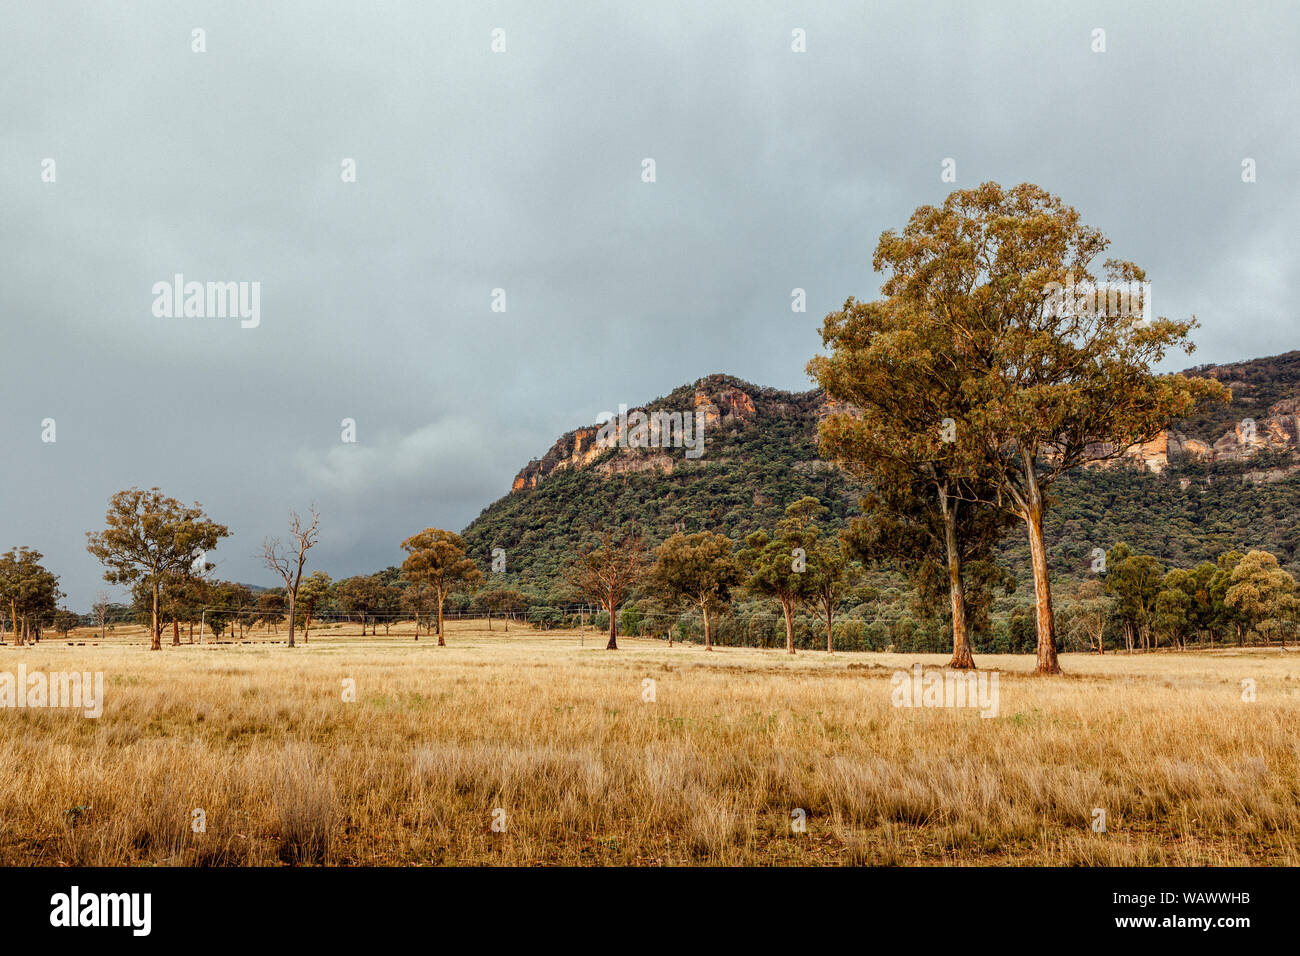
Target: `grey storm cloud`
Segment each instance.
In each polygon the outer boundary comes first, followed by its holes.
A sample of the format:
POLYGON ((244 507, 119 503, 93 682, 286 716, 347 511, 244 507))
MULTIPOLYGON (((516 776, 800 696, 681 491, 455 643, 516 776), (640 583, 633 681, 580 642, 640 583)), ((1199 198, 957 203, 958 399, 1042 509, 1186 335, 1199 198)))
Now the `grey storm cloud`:
POLYGON ((1159 313, 1200 318, 1199 352, 1168 367, 1269 355, 1296 347, 1299 15, 1294 4, 1100 3, 448 3, 26 3, 7 3, 0 15, 0 457, 0 549, 23 543, 44 551, 77 609, 104 585, 83 543, 115 490, 137 484, 201 503, 235 533, 214 555, 225 578, 271 583, 255 556, 263 536, 282 533, 288 510, 318 503, 324 532, 313 562, 339 576, 395 564, 401 538, 427 525, 460 528, 507 489, 514 472, 564 431, 716 371, 791 390, 810 387, 803 366, 819 346, 819 317, 851 295, 873 297, 872 251, 880 233, 954 188, 939 179, 942 159, 956 160, 956 186, 1034 181, 1065 198, 1113 239, 1112 252, 1148 268, 1159 313), (191 280, 261 282, 261 325, 247 330, 236 319, 156 318, 151 287, 179 273, 191 280), (807 289, 807 314, 790 312, 793 288, 807 289), (357 421, 358 443, 339 441, 343 418, 357 421), (507 312, 490 311, 494 288, 507 290, 507 312), (57 442, 40 441, 45 418, 57 421, 57 442), (640 181, 645 157, 656 160, 656 183, 640 181), (1257 183, 1241 182, 1241 162, 1255 160, 1257 183), (807 52, 791 51, 792 30, 806 30, 807 52), (1106 52, 1092 51, 1093 29, 1106 30, 1106 52), (356 161, 356 183, 342 182, 343 160, 356 161), (504 30, 506 52, 491 51, 492 30, 504 30), (206 52, 192 51, 192 30, 204 30, 206 52), (44 160, 55 160, 55 182, 41 180, 44 160))

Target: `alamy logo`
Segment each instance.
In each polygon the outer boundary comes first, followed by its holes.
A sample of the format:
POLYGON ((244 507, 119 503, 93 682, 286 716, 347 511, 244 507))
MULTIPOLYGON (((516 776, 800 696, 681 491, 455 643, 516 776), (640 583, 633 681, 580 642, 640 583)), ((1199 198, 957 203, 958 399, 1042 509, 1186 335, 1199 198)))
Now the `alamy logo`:
POLYGON ((186 282, 183 274, 177 273, 171 282, 159 281, 152 286, 153 301, 152 314, 159 318, 241 318, 241 328, 257 328, 260 324, 260 281, 186 282))
POLYGON ((1064 283, 1052 281, 1044 287, 1047 311, 1050 316, 1083 316, 1137 317, 1140 323, 1147 324, 1153 321, 1151 282, 1137 280, 1115 283, 1076 282, 1073 273, 1068 273, 1064 283))
POLYGON ((28 673, 25 664, 19 663, 16 675, 6 671, 0 673, 0 708, 20 709, 29 708, 61 708, 82 709, 85 717, 93 719, 101 717, 103 709, 103 672, 52 672, 48 675, 39 671, 28 673))
POLYGON ((56 893, 51 898, 50 925, 56 927, 130 927, 136 937, 149 936, 151 929, 151 893, 81 893, 78 886, 73 885, 68 893, 56 893))
POLYGON ((627 404, 620 404, 618 414, 602 413, 604 419, 596 438, 598 448, 656 448, 685 447, 685 458, 696 459, 704 454, 704 418, 691 412, 670 412, 662 410, 649 413, 639 409, 629 412, 627 404))
POLYGON ((957 671, 949 669, 925 669, 918 663, 913 666, 911 674, 905 671, 896 671, 891 678, 892 693, 891 698, 894 707, 960 707, 979 708, 981 717, 996 717, 999 709, 998 690, 999 673, 995 671, 957 671))

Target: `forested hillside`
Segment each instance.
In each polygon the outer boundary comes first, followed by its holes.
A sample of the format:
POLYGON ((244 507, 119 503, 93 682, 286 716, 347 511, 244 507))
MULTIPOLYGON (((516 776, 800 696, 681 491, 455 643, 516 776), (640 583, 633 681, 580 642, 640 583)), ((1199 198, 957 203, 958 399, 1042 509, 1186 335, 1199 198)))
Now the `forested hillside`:
MULTIPOLYGON (((689 411, 705 421, 705 454, 693 461, 679 448, 598 448, 594 425, 563 436, 549 452, 522 469, 512 491, 485 509, 463 533, 471 554, 485 560, 494 547, 506 550, 506 572, 497 581, 555 605, 570 599, 563 571, 584 540, 604 530, 642 530, 655 545, 676 532, 715 531, 739 542, 751 531, 776 525, 788 504, 811 495, 830 509, 824 523, 834 530, 858 513, 863 486, 817 456, 816 427, 829 405, 821 392, 791 393, 757 387, 729 376, 716 374, 647 404, 644 409, 689 411)), ((1300 351, 1228 366, 1201 366, 1190 373, 1218 378, 1234 390, 1233 403, 1171 426, 1169 444, 1126 461, 1080 470, 1058 484, 1046 527, 1054 577, 1065 603, 1090 576, 1095 554, 1125 542, 1136 553, 1154 556, 1166 567, 1190 568, 1232 549, 1272 551, 1289 571, 1300 572, 1300 456, 1296 453, 1294 404, 1300 393, 1300 351), (1233 437, 1244 417, 1256 421, 1261 440, 1246 444, 1233 437)), ((878 568, 867 577, 874 621, 916 620, 906 625, 941 645, 941 625, 920 608, 901 576, 878 568)), ((1000 562, 1021 584, 993 606, 998 646, 1014 646, 1013 632, 1029 595, 1028 548, 1024 535, 1014 526, 1002 545, 1000 562)))
MULTIPOLYGON (((678 449, 610 449, 593 456, 586 464, 556 468, 532 486, 510 493, 490 506, 463 532, 471 554, 482 557, 498 546, 507 552, 507 579, 511 585, 542 596, 557 588, 561 572, 585 536, 612 528, 642 529, 656 544, 676 531, 712 530, 738 540, 751 531, 775 524, 788 503, 810 494, 830 508, 835 528, 855 512, 862 488, 852 478, 817 457, 816 424, 822 402, 817 392, 795 394, 760 388, 720 374, 678 389, 646 408, 693 409, 700 390, 715 398, 739 391, 752 400, 754 411, 719 412, 719 422, 705 428, 706 454, 692 462, 678 449)), ((526 468, 521 476, 535 473, 537 468, 526 468)))
POLYGON ((1195 437, 1212 442, 1247 417, 1259 418, 1277 403, 1300 398, 1300 349, 1275 356, 1221 365, 1205 365, 1190 369, 1185 373, 1215 378, 1232 389, 1231 404, 1214 404, 1206 406, 1200 414, 1175 426, 1195 437))

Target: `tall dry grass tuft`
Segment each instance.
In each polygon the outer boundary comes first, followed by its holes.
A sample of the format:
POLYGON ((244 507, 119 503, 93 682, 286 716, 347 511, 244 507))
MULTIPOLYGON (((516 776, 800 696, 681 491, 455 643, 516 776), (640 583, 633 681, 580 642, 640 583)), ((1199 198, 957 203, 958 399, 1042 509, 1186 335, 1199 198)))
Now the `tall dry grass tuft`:
POLYGON ((326 864, 333 861, 334 833, 337 822, 337 796, 328 772, 312 748, 302 744, 288 743, 283 750, 273 792, 273 801, 278 817, 278 854, 281 861, 292 864, 326 864))

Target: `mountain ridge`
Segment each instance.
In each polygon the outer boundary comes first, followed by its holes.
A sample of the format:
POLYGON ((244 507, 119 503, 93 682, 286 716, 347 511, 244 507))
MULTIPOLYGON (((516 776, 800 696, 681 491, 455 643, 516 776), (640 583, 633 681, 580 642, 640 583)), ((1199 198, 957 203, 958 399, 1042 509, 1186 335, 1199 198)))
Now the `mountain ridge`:
MULTIPOLYGON (((518 472, 508 492, 485 508, 462 532, 473 554, 486 555, 499 546, 510 556, 503 584, 552 594, 562 588, 563 568, 586 537, 604 530, 643 531, 654 545, 676 531, 715 531, 740 541, 749 531, 773 526, 788 503, 810 494, 828 507, 827 525, 838 529, 857 513, 863 485, 843 470, 818 456, 815 424, 838 405, 818 389, 796 393, 757 385, 721 372, 683 385, 643 405, 626 409, 627 427, 607 427, 602 448, 599 423, 571 430, 518 472), (690 412, 704 422, 705 455, 692 461, 680 447, 630 447, 634 412, 690 412)), ((1300 508, 1300 350, 1248 361, 1191 368, 1185 373, 1218 378, 1234 389, 1231 402, 1174 423, 1154 441, 1131 450, 1124 459, 1083 469, 1060 481, 1048 522, 1054 570, 1084 573, 1092 549, 1122 540, 1172 562, 1197 562, 1232 547, 1264 547, 1289 562, 1300 559, 1300 535, 1286 527, 1300 508)), ((1027 552, 1020 534, 1011 533, 1001 550, 1010 570, 1022 575, 1027 552)))
MULTIPOLYGON (((1300 349, 1275 356, 1220 365, 1208 364, 1186 369, 1182 374, 1215 378, 1232 389, 1232 402, 1226 407, 1252 413, 1263 407, 1264 415, 1258 419, 1247 413, 1231 423, 1209 411, 1200 417, 1174 423, 1151 442, 1132 448, 1125 457, 1144 470, 1159 472, 1178 460, 1214 461, 1247 460, 1265 451, 1300 451, 1300 349), (1282 398, 1263 388, 1255 373, 1260 363, 1282 364, 1294 377, 1288 381, 1296 393, 1282 398), (1229 426, 1216 436, 1210 432, 1216 424, 1229 426), (1260 406, 1262 393, 1269 404, 1260 406)), ((716 373, 684 385, 644 405, 629 407, 627 411, 653 411, 680 406, 683 394, 693 389, 691 411, 704 417, 706 428, 734 420, 744 421, 758 415, 756 401, 778 409, 811 404, 819 409, 819 418, 835 409, 837 403, 818 388, 796 393, 758 385, 728 374, 716 373)), ((600 461, 607 475, 619 470, 608 463, 614 449, 599 445, 600 423, 580 427, 564 433, 541 458, 533 459, 514 476, 511 493, 533 488, 556 470, 586 467, 600 461)), ((670 467, 662 455, 655 458, 655 467, 670 467)))

